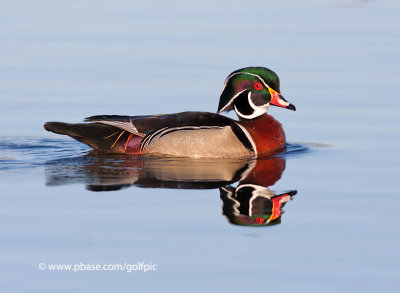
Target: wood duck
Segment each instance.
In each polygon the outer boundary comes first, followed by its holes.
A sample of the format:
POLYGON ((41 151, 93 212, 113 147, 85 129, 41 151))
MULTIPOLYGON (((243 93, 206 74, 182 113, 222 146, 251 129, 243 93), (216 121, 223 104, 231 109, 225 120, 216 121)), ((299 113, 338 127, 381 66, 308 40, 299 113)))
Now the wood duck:
POLYGON ((280 93, 279 77, 272 70, 262 67, 246 67, 233 72, 227 77, 222 89, 217 113, 201 112, 185 112, 173 114, 137 116, 99 115, 86 118, 85 123, 73 124, 58 122, 47 122, 44 126, 46 130, 61 134, 68 135, 100 152, 111 153, 123 153, 136 155, 149 154, 198 158, 258 157, 281 151, 285 145, 285 134, 280 123, 265 112, 270 105, 278 106, 295 111, 295 106, 287 102, 280 93), (219 114, 233 109, 239 117, 238 121, 219 114))

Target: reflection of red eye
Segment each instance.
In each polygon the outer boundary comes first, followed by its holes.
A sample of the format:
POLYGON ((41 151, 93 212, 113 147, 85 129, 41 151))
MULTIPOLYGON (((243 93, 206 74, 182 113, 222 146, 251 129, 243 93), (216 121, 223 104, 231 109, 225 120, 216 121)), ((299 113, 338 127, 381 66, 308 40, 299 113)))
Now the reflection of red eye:
POLYGON ((254 88, 257 90, 262 90, 263 88, 262 84, 259 82, 257 82, 254 84, 254 88))
POLYGON ((262 224, 264 221, 264 219, 260 217, 257 217, 256 220, 257 224, 262 224))

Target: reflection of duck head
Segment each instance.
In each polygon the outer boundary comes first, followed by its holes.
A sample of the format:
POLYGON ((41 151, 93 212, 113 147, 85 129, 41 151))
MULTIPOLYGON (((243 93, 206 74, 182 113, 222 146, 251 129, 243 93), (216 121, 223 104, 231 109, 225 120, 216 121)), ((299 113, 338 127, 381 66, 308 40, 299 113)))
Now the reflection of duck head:
POLYGON ((220 188, 221 194, 221 198, 223 202, 223 213, 227 218, 230 223, 240 225, 253 226, 270 225, 280 223, 281 216, 283 207, 286 202, 290 201, 292 196, 296 194, 296 191, 292 191, 277 195, 265 187, 249 184, 238 185, 238 188, 228 187, 224 187, 220 188))
POLYGON ((255 165, 239 183, 237 187, 227 186, 220 188, 220 196, 223 203, 223 213, 230 223, 240 225, 253 226, 265 226, 280 223, 282 209, 285 203, 291 200, 291 197, 295 195, 297 191, 292 191, 280 194, 276 194, 267 187, 273 185, 280 179, 285 168, 285 160, 280 157, 272 157, 262 160, 254 161, 255 165))
POLYGON ((132 186, 156 188, 193 189, 212 189, 219 188, 223 205, 223 213, 230 223, 240 225, 269 225, 279 223, 281 216, 281 210, 283 206, 297 191, 292 191, 277 195, 267 188, 273 185, 280 179, 285 168, 285 159, 281 157, 272 157, 256 160, 191 160, 172 158, 167 159, 153 158, 133 158, 122 156, 114 156, 89 154, 83 157, 67 160, 63 160, 49 163, 46 168, 46 184, 50 186, 82 182, 86 184, 88 189, 94 191, 110 191, 132 186), (238 181, 237 188, 231 185, 238 181))

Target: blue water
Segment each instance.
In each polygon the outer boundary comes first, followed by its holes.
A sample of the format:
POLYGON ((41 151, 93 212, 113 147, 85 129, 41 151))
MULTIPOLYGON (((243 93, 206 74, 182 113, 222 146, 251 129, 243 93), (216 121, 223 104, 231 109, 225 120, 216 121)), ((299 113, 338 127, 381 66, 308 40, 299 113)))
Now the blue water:
MULTIPOLYGON (((155 3, 131 1, 70 1, 62 3, 40 0, 3 3, 0 12, 0 249, 0 285, 6 292, 104 292, 129 290, 155 292, 203 292, 205 287, 212 292, 261 291, 294 292, 398 292, 400 285, 399 193, 397 184, 400 162, 398 153, 400 132, 398 91, 400 30, 400 5, 395 1, 278 1, 200 1, 191 3, 177 0, 155 3), (190 162, 168 158, 157 160, 92 154, 89 148, 71 139, 46 132, 43 128, 44 121, 80 122, 85 117, 98 114, 154 114, 194 110, 215 112, 224 78, 233 70, 250 65, 261 65, 273 69, 280 76, 282 94, 298 109, 294 112, 272 107, 268 112, 283 124, 289 145, 286 152, 255 163, 276 171, 264 173, 251 183, 270 196, 289 194, 279 217, 268 223, 249 226, 232 224, 232 218, 250 222, 250 217, 234 218, 235 205, 229 196, 248 183, 254 162, 236 160, 220 162, 190 162), (40 270, 39 264, 80 264, 154 263, 159 270, 150 272, 94 271, 67 272, 40 270)), ((254 221, 266 221, 273 218, 267 211, 265 217, 255 216, 254 221)))

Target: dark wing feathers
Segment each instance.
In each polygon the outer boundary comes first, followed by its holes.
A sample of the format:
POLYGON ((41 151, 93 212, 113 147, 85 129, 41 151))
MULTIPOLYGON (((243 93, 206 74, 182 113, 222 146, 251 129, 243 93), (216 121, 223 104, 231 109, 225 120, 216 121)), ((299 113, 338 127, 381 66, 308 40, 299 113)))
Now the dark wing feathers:
POLYGON ((168 128, 192 126, 220 126, 220 127, 232 125, 234 120, 224 116, 215 113, 203 112, 181 112, 181 113, 161 115, 135 116, 105 115, 92 116, 85 119, 86 122, 95 122, 110 125, 125 130, 138 135, 143 136, 149 133, 162 128, 168 128))
POLYGON ((95 149, 106 151, 111 151, 111 147, 116 139, 104 139, 107 137, 116 133, 121 133, 121 130, 111 126, 97 123, 77 123, 73 124, 60 122, 45 122, 44 128, 48 131, 64 135, 67 135, 95 149))

